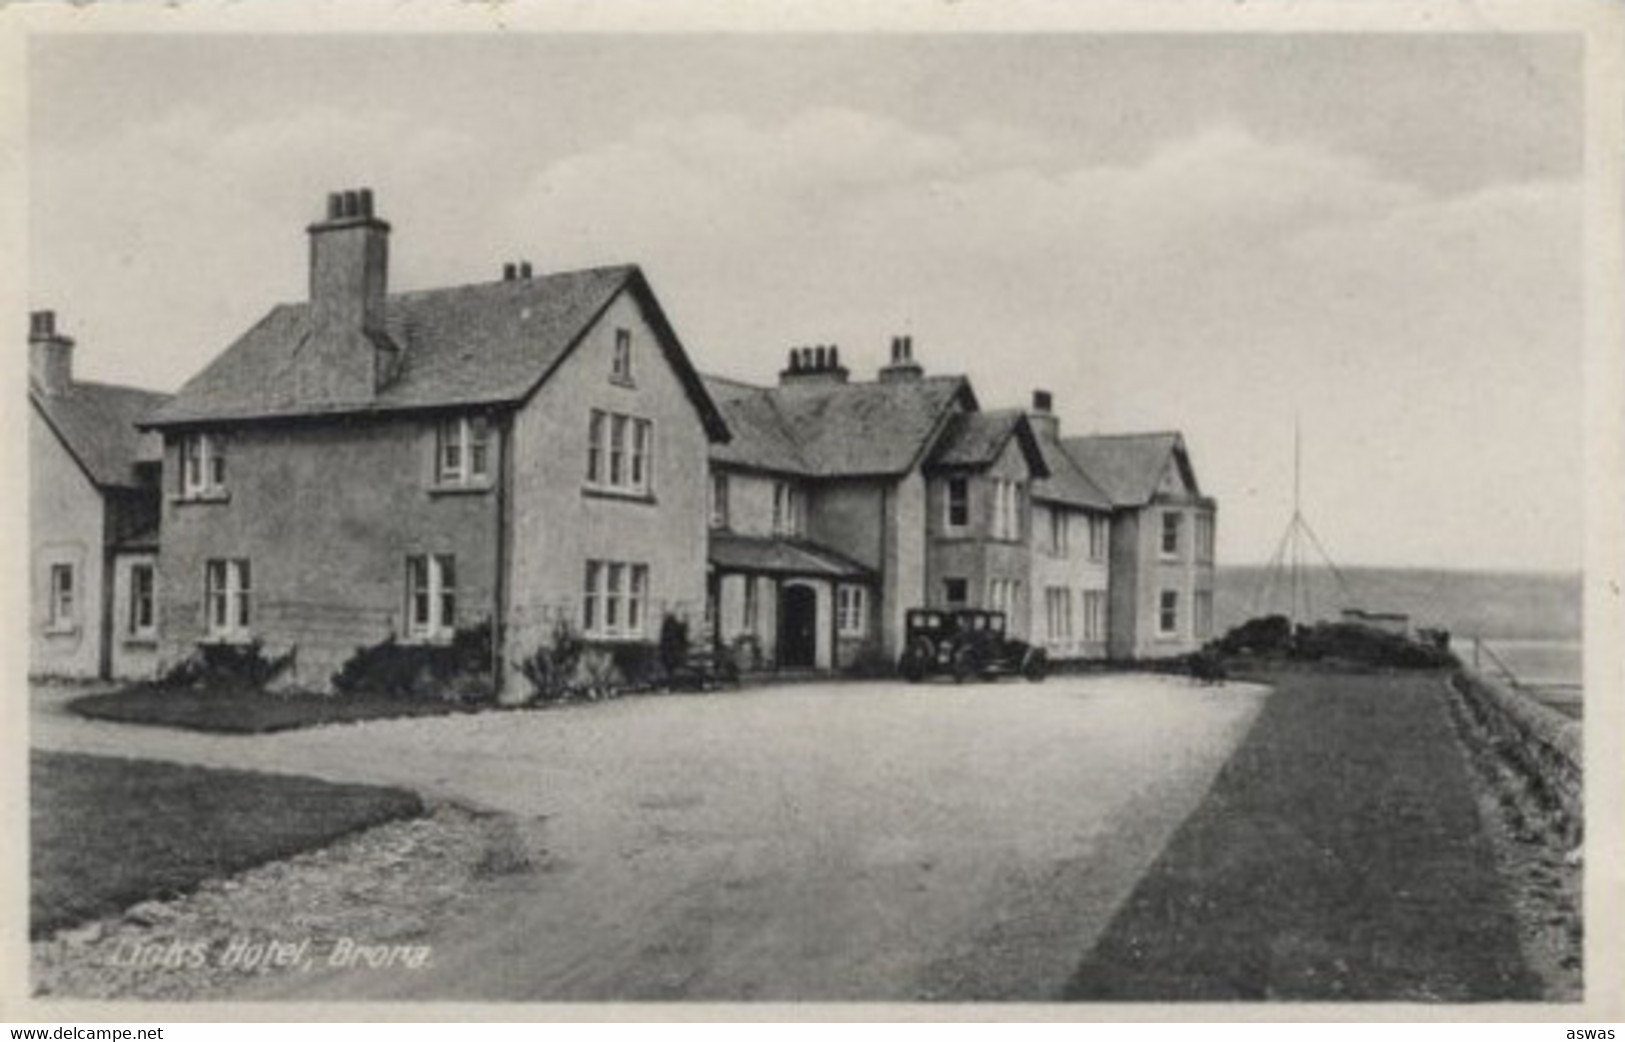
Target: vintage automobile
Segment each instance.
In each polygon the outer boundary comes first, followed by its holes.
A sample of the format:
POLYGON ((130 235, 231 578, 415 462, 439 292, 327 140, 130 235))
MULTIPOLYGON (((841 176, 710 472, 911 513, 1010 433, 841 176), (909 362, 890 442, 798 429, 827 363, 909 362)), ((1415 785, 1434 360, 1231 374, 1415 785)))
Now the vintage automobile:
POLYGON ((912 683, 934 674, 949 674, 958 682, 973 678, 987 679, 1000 676, 1018 674, 1034 682, 1044 680, 1048 670, 1047 654, 1041 649, 1006 634, 1006 616, 1002 612, 972 609, 912 609, 906 613, 905 646, 899 660, 899 674, 912 683))

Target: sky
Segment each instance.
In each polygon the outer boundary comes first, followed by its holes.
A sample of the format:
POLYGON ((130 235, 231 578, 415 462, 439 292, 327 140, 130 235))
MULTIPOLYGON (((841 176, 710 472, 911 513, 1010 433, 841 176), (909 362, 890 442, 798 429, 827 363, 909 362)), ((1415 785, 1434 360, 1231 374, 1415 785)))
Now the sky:
POLYGON ((175 390, 276 303, 306 296, 308 226, 331 190, 370 186, 391 225, 390 288, 407 290, 496 279, 504 261, 530 260, 539 272, 626 261, 640 264, 700 369, 770 382, 794 345, 836 344, 857 378, 881 365, 891 335, 909 333, 927 371, 967 373, 984 408, 1026 404, 1034 388, 1052 390, 1064 433, 1177 429, 1185 434, 1203 491, 1218 498, 1220 561, 1253 564, 1268 559, 1293 511, 1293 424, 1302 427, 1302 509, 1339 565, 1575 570, 1582 562, 1582 83, 1579 39, 1558 35, 507 35, 462 36, 35 36, 29 49, 30 307, 56 310, 82 377, 175 390))

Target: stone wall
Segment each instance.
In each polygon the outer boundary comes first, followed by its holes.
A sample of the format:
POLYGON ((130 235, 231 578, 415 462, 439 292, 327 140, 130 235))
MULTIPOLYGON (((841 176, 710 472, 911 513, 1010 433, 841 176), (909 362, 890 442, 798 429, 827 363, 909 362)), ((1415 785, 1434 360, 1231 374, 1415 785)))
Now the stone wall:
POLYGON ((1559 816, 1569 840, 1578 843, 1584 828, 1582 725, 1503 681, 1464 669, 1453 675, 1451 682, 1462 698, 1475 724, 1485 733, 1497 752, 1526 778, 1533 792, 1559 816))

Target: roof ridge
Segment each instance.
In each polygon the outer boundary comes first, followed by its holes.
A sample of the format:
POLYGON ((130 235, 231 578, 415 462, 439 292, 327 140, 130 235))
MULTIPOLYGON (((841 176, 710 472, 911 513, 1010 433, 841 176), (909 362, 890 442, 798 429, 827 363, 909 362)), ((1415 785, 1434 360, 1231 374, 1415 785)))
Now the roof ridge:
POLYGON ((1135 438, 1182 437, 1182 432, 1177 429, 1159 429, 1157 430, 1126 432, 1099 432, 1062 436, 1061 441, 1102 440, 1121 440, 1135 438))
POLYGON ((121 384, 104 381, 74 379, 69 390, 82 389, 91 389, 112 391, 166 398, 173 397, 174 391, 163 391, 127 384, 121 384))

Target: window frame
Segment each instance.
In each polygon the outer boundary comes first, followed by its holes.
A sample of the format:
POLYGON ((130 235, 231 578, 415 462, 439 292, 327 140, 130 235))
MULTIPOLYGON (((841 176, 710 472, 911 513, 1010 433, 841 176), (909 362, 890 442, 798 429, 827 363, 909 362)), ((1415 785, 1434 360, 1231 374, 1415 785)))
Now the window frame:
POLYGON ((945 494, 944 523, 945 529, 952 532, 960 532, 968 528, 970 523, 970 483, 967 477, 949 477, 946 482, 945 494))
POLYGON ((631 498, 646 498, 652 495, 656 454, 654 421, 643 417, 595 407, 589 410, 588 421, 585 487, 594 492, 631 498))
POLYGON ((775 479, 773 486, 772 521, 772 528, 774 535, 792 538, 800 537, 804 531, 801 490, 795 483, 787 480, 775 479))
POLYGON ((1164 589, 1159 592, 1158 611, 1158 636, 1162 638, 1177 638, 1179 634, 1179 590, 1164 589))
POLYGON ((132 562, 128 571, 128 609, 126 615, 126 638, 136 640, 151 639, 156 636, 156 566, 149 562, 132 562))
POLYGON ((434 484, 436 488, 486 488, 492 485, 495 459, 494 444, 494 427, 489 416, 482 414, 465 414, 440 418, 434 424, 434 484))
POLYGON ((1087 518, 1088 528, 1088 559, 1096 563, 1106 559, 1109 547, 1109 518, 1092 512, 1087 518))
POLYGON ((867 635, 867 588, 858 584, 843 583, 836 586, 836 614, 838 635, 846 637, 862 637, 867 635))
POLYGON ((46 626, 48 631, 57 632, 70 631, 77 628, 77 588, 78 582, 75 565, 68 561, 56 561, 49 565, 49 596, 46 626))
POLYGON ((603 559, 588 559, 585 563, 582 632, 586 638, 603 641, 635 641, 647 638, 650 594, 648 563, 603 559))
POLYGON ((1161 528, 1159 542, 1159 557, 1164 560, 1179 560, 1181 555, 1181 531, 1183 527, 1183 513, 1176 510, 1166 510, 1161 513, 1161 528))
POLYGON ((729 475, 725 472, 712 471, 710 479, 709 527, 713 529, 727 529, 730 525, 730 498, 729 475))
POLYGON ((226 494, 227 458, 223 436, 210 431, 193 431, 181 435, 179 448, 180 456, 178 496, 183 500, 203 500, 221 498, 226 494))
POLYGON ((251 566, 249 558, 209 558, 205 562, 204 607, 206 636, 210 642, 227 643, 246 641, 252 634, 252 597, 253 587, 251 566))
POLYGON ((632 349, 632 331, 625 327, 617 327, 614 332, 612 351, 610 382, 628 387, 634 384, 632 349))
POLYGON ((406 555, 406 582, 405 635, 409 642, 442 642, 450 639, 456 631, 458 595, 456 555, 447 553, 418 553, 406 555), (424 610, 419 616, 420 601, 424 610))
POLYGON ((1070 552, 1070 520, 1068 512, 1056 505, 1051 505, 1047 510, 1050 520, 1050 550, 1053 555, 1066 558, 1070 552))
POLYGON ((1092 589, 1083 589, 1082 593, 1083 624, 1082 639, 1086 642, 1095 643, 1107 640, 1108 624, 1108 599, 1106 590, 1092 589))

